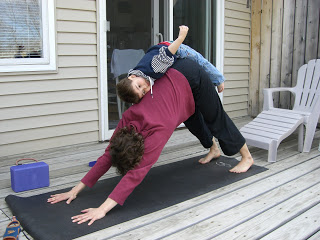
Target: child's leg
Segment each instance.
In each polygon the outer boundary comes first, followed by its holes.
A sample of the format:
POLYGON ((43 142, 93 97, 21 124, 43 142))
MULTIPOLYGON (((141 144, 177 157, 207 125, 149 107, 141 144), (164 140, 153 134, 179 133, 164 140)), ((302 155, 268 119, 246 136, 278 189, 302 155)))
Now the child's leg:
POLYGON ((212 64, 198 52, 193 49, 185 44, 181 44, 176 54, 178 58, 188 58, 198 63, 209 75, 210 79, 215 86, 217 86, 221 84, 225 80, 224 77, 221 72, 219 72, 213 64, 212 64))

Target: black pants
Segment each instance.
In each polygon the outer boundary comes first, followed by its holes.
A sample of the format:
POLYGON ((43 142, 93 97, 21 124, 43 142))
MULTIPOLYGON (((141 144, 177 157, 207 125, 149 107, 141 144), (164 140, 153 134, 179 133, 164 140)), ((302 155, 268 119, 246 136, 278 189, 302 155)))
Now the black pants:
POLYGON ((178 59, 176 63, 171 67, 182 73, 187 79, 191 87, 195 102, 195 113, 184 123, 189 130, 189 131, 197 137, 205 148, 209 148, 213 145, 212 136, 218 139, 221 148, 224 153, 229 156, 238 153, 241 148, 245 144, 245 140, 237 128, 224 110, 217 92, 213 84, 210 80, 207 73, 202 68, 202 67, 195 62, 189 59, 178 59))

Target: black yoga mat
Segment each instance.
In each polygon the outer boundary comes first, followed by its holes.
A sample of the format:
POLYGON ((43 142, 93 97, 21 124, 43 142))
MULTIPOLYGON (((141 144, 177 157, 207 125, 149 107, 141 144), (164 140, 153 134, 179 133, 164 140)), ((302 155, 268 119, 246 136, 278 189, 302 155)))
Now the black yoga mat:
POLYGON ((200 157, 196 157, 158 167, 152 168, 144 180, 134 191, 125 202, 124 206, 117 206, 113 209, 102 219, 95 222, 89 227, 86 222, 80 225, 71 222, 71 217, 79 214, 81 210, 91 207, 98 207, 107 197, 119 181, 121 177, 116 177, 100 181, 91 189, 86 189, 68 206, 64 201, 53 205, 46 202, 51 194, 68 191, 70 189, 66 189, 25 198, 12 195, 7 196, 5 200, 14 214, 20 222, 23 227, 33 238, 46 240, 57 239, 61 240, 66 239, 72 239, 139 217, 201 195, 261 172, 268 169, 254 165, 245 173, 239 174, 231 173, 227 171, 238 163, 237 159, 222 157, 205 165, 197 163, 200 157))

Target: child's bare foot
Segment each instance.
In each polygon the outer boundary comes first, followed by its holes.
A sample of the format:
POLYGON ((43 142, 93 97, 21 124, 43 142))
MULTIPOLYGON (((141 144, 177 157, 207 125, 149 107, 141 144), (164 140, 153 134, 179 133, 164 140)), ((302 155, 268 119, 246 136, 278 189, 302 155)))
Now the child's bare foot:
POLYGON ((209 152, 205 157, 200 159, 199 162, 199 163, 204 164, 209 163, 212 159, 220 157, 221 155, 220 151, 214 139, 213 140, 213 145, 211 147, 209 152))
POLYGON ((254 162, 252 157, 251 156, 249 157, 243 157, 239 163, 233 168, 230 170, 228 171, 235 173, 243 173, 247 171, 253 164, 254 162))

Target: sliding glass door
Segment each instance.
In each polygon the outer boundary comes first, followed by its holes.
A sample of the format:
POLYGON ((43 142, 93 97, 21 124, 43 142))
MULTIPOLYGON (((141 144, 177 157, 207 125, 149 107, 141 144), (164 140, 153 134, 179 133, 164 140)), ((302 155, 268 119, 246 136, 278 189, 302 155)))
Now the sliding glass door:
POLYGON ((149 47, 164 40, 174 40, 178 35, 180 25, 188 25, 190 30, 187 37, 185 43, 199 52, 211 62, 216 64, 216 1, 212 0, 133 0, 102 0, 98 2, 100 9, 100 18, 99 22, 100 26, 100 62, 99 71, 100 75, 99 79, 100 95, 100 119, 101 139, 105 140, 110 138, 122 115, 123 111, 130 107, 130 104, 124 104, 117 98, 116 91, 116 84, 118 80, 127 75, 128 69, 125 68, 130 62, 134 67, 139 57, 142 57, 149 47), (120 52, 127 56, 124 60, 117 55, 115 55, 120 52))

